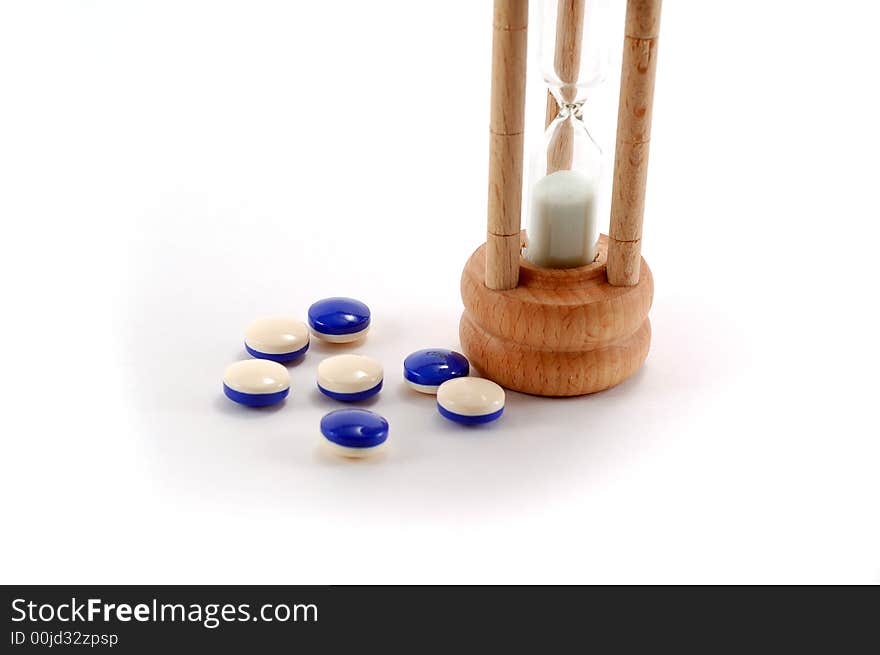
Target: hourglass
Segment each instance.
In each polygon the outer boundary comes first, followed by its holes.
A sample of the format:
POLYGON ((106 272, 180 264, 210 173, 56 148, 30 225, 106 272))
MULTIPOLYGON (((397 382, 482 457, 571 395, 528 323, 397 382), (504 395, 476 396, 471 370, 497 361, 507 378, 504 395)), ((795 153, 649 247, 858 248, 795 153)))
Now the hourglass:
POLYGON ((581 395, 607 389, 635 374, 647 357, 652 333, 648 316, 653 296, 653 277, 640 252, 661 0, 627 0, 609 234, 599 236, 598 197, 602 172, 601 152, 583 122, 589 91, 604 78, 605 64, 602 36, 608 31, 599 18, 600 0, 541 0, 542 37, 539 49, 542 71, 554 100, 548 104, 548 126, 542 146, 532 158, 527 193, 528 230, 521 232, 526 53, 528 0, 495 0, 494 7, 487 241, 469 258, 460 280, 464 311, 460 325, 460 342, 471 363, 483 375, 510 389, 543 396, 581 395))

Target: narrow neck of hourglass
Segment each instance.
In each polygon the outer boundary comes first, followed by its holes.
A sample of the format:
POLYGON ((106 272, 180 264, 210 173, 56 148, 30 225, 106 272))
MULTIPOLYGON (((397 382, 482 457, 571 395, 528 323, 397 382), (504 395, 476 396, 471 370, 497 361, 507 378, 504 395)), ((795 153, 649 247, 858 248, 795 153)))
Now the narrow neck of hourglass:
POLYGON ((565 107, 570 107, 583 106, 588 98, 587 90, 584 86, 548 84, 548 87, 556 102, 560 110, 565 107))
POLYGON ((583 110, 584 102, 577 103, 557 104, 557 118, 574 118, 580 120, 583 118, 583 110))
POLYGON ((579 98, 570 102, 565 101, 559 96, 554 93, 554 97, 557 103, 556 114, 557 119, 563 119, 572 118, 576 120, 582 121, 584 114, 584 107, 587 101, 585 97, 579 98))
MULTIPOLYGON (((545 134, 545 147, 555 151, 571 146, 573 155, 575 149, 582 155, 595 151, 601 155, 601 149, 588 126, 584 110, 587 100, 581 99, 577 102, 557 104, 557 114, 548 125, 545 134)), ((549 157, 548 162, 548 169, 558 170, 569 166, 559 161, 566 161, 571 158, 549 157)))

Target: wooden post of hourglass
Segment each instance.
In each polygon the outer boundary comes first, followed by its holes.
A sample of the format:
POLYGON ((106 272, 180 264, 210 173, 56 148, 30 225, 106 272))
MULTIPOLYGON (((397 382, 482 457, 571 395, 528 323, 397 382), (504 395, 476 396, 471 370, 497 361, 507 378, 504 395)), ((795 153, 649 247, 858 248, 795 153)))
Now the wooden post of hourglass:
POLYGON ((612 197, 607 269, 608 281, 615 286, 633 286, 639 283, 641 263, 641 241, 648 162, 658 38, 661 8, 661 0, 628 0, 626 16, 612 197))
POLYGON ((523 147, 528 9, 528 0, 495 0, 493 22, 492 80, 491 91, 489 185, 485 285, 491 289, 511 289, 517 286, 521 247, 520 221, 523 166, 523 147))

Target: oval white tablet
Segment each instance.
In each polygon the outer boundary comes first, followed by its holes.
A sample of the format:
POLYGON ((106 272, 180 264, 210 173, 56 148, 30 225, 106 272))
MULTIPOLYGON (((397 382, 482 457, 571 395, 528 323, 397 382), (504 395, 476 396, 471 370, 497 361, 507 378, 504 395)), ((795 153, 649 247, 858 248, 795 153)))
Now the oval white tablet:
POLYGON ((242 404, 256 406, 273 404, 284 399, 289 394, 290 380, 288 370, 281 364, 269 360, 259 359, 252 359, 235 362, 226 369, 223 376, 224 393, 232 400, 242 404))
POLYGON ((457 422, 464 423, 482 423, 491 421, 500 417, 503 411, 505 402, 505 393, 502 387, 488 379, 472 377, 462 377, 447 381, 440 385, 437 392, 438 409, 443 416, 457 422))
POLYGON ((381 388, 383 377, 383 368, 381 364, 372 358, 363 355, 349 354, 342 354, 325 359, 318 365, 317 381, 319 389, 327 395, 336 399, 346 401, 361 400, 377 393, 381 388))
POLYGON ((245 346, 249 353, 254 357, 281 362, 291 361, 304 355, 309 346, 309 329, 305 323, 294 318, 285 316, 273 316, 260 318, 252 322, 245 330, 245 346))

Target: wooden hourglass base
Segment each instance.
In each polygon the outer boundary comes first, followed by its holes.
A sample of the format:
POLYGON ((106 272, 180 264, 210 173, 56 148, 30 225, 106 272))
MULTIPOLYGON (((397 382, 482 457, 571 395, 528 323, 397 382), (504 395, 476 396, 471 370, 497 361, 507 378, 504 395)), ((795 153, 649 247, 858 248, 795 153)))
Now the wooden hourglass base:
POLYGON ((641 367, 650 348, 651 328, 647 316, 653 297, 653 279, 646 262, 642 258, 640 280, 636 287, 611 286, 606 278, 607 236, 601 235, 596 262, 587 266, 569 269, 543 269, 521 259, 519 285, 511 290, 492 290, 485 286, 486 245, 480 246, 467 261, 461 280, 461 293, 465 308, 460 325, 460 340, 465 353, 471 362, 483 375, 512 390, 543 396, 575 396, 601 391, 622 382, 641 367))

